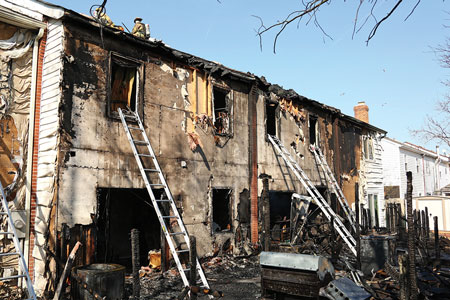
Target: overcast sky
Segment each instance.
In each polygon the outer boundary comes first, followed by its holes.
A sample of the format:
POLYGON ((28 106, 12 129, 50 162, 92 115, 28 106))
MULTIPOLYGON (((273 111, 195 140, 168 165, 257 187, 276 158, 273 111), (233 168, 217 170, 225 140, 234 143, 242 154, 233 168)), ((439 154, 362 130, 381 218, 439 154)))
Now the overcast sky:
MULTIPOLYGON (((375 37, 366 45, 365 41, 374 24, 372 18, 352 40, 352 33, 357 1, 336 1, 323 7, 318 17, 319 24, 332 39, 328 38, 311 22, 290 25, 279 38, 276 55, 272 51, 273 33, 264 37, 262 52, 255 31, 259 26, 259 20, 251 15, 260 16, 267 25, 282 19, 291 11, 299 8, 300 1, 236 0, 161 0, 157 1, 145 0, 109 0, 106 5, 107 13, 116 24, 125 24, 131 31, 134 18, 139 16, 150 25, 152 37, 162 40, 172 47, 225 65, 232 68, 266 77, 269 82, 279 84, 287 89, 292 88, 302 95, 340 109, 344 114, 353 115, 353 106, 359 101, 365 101, 369 106, 370 123, 387 131, 389 137, 418 144, 434 150, 436 142, 426 143, 410 135, 409 130, 420 127, 423 123, 426 115, 434 114, 435 102, 449 92, 441 82, 448 79, 449 72, 441 67, 431 48, 443 43, 450 32, 444 25, 450 25, 450 1, 435 0, 431 1, 422 1, 408 20, 404 21, 417 1, 404 1, 397 12, 385 23, 381 25, 375 37)), ((88 15, 90 7, 95 4, 101 4, 102 0, 49 0, 50 2, 88 15)), ((379 1, 376 11, 378 19, 385 15, 393 0, 379 1)), ((370 10, 363 7, 359 15, 360 22, 366 19, 370 10)))

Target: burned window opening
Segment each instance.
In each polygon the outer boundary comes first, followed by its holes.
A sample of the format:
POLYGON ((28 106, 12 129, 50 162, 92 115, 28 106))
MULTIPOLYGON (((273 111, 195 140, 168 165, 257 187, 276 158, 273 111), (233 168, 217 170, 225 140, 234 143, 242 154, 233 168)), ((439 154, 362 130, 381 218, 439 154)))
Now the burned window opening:
POLYGON ((318 142, 317 117, 315 116, 310 115, 309 118, 309 141, 311 145, 315 145, 318 146, 318 142))
POLYGON ((212 195, 212 208, 213 212, 212 217, 212 233, 225 232, 231 232, 231 198, 232 190, 224 188, 214 188, 212 195))
POLYGON ((276 113, 278 106, 276 102, 268 101, 266 103, 266 130, 267 134, 275 136, 277 135, 277 117, 276 113))
POLYGON ((290 238, 290 226, 291 204, 292 192, 287 192, 269 191, 270 215, 270 226, 271 236, 272 242, 287 242, 290 238))
POLYGON ((126 59, 111 53, 110 66, 110 75, 108 105, 108 110, 109 116, 118 117, 117 112, 118 108, 125 109, 129 108, 132 112, 138 112, 140 95, 139 96, 140 84, 140 70, 141 64, 135 61, 126 59))
MULTIPOLYGON (((135 228, 139 230, 140 250, 140 259, 141 265, 148 265, 148 252, 154 249, 158 250, 161 249, 161 236, 160 238, 161 227, 156 214, 152 206, 150 206, 151 201, 146 189, 98 188, 97 192, 98 206, 97 222, 98 226, 97 243, 97 248, 96 250, 97 262, 108 263, 115 263, 123 265, 131 272, 131 244, 129 240, 131 229, 135 228)), ((160 190, 155 190, 155 196, 159 197, 158 192, 160 190)))
POLYGON ((213 95, 214 117, 214 126, 216 135, 229 136, 232 134, 231 120, 232 108, 232 101, 230 95, 231 92, 227 90, 214 86, 213 89, 213 95))

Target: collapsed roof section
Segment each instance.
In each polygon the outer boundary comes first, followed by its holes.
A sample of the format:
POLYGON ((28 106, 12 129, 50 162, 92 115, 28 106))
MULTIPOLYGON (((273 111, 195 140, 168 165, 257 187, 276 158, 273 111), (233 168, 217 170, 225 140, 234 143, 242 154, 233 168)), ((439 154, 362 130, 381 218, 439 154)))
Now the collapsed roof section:
POLYGON ((280 99, 285 99, 304 104, 308 104, 320 110, 327 111, 339 118, 343 119, 363 128, 378 132, 382 134, 388 133, 384 130, 350 116, 344 114, 338 109, 308 98, 301 95, 292 89, 287 90, 277 84, 272 84, 266 81, 265 77, 255 75, 249 72, 245 73, 240 71, 229 68, 219 63, 207 60, 185 52, 172 48, 160 40, 152 39, 146 40, 133 35, 116 28, 102 25, 92 18, 78 13, 71 10, 65 9, 64 20, 70 22, 75 22, 94 27, 106 34, 114 35, 117 38, 130 43, 134 43, 150 49, 157 54, 163 55, 180 63, 202 71, 214 77, 226 78, 243 82, 249 84, 255 84, 269 95, 272 93, 280 99))

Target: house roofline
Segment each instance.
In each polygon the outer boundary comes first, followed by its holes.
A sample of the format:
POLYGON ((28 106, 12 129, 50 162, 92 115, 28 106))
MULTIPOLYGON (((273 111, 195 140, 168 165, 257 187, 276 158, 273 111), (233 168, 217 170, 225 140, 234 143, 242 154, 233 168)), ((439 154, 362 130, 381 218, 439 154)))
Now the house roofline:
POLYGON ((157 52, 168 56, 182 63, 194 68, 201 69, 209 74, 222 77, 226 77, 249 84, 256 84, 262 89, 268 92, 272 92, 278 96, 298 103, 305 102, 312 106, 322 110, 328 111, 342 119, 364 128, 384 134, 388 132, 351 116, 343 114, 339 109, 332 107, 315 100, 310 99, 299 94, 291 89, 287 90, 276 84, 268 83, 263 76, 258 76, 248 72, 247 73, 230 68, 218 63, 172 48, 161 41, 155 40, 146 40, 136 37, 129 33, 111 27, 103 26, 90 17, 76 12, 69 9, 65 9, 65 14, 63 18, 81 22, 88 26, 101 27, 107 33, 131 42, 136 43, 144 47, 148 47, 157 52))

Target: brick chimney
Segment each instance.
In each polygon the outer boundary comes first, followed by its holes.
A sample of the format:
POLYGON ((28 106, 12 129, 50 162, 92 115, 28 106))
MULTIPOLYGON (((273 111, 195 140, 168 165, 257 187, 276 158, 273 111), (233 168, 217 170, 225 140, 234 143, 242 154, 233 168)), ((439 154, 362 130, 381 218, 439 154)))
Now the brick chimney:
POLYGON ((355 118, 367 123, 369 123, 369 116, 368 111, 369 113, 369 108, 364 101, 360 101, 355 107, 354 105, 354 114, 355 118))

